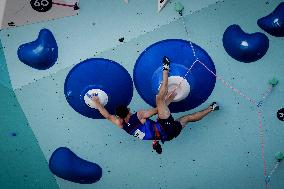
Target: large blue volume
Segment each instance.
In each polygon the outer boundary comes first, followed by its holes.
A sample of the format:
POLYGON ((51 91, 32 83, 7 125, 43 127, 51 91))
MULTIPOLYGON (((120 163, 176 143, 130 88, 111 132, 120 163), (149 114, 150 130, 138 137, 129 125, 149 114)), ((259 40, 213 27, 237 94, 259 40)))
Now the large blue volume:
POLYGON ((169 107, 172 112, 180 112, 189 110, 194 108, 205 102, 212 92, 215 86, 216 78, 214 75, 216 72, 214 64, 212 60, 205 50, 192 42, 192 48, 189 41, 178 39, 168 39, 166 40, 160 41, 153 44, 144 50, 138 58, 134 68, 134 83, 137 90, 142 99, 150 105, 156 108, 156 95, 157 95, 159 86, 162 80, 162 61, 164 56, 167 56, 171 62, 169 76, 175 76, 184 77, 188 71, 189 68, 194 64, 191 70, 185 78, 190 86, 190 94, 180 101, 171 103, 169 107), (209 71, 200 63, 202 63, 211 71, 209 71), (193 49, 194 49, 195 55, 194 57, 193 49), (195 61, 198 57, 199 61, 195 61))
POLYGON ((36 40, 29 43, 24 44, 20 45, 17 52, 19 60, 23 62, 25 64, 33 68, 40 70, 44 70, 49 68, 53 66, 57 60, 58 56, 58 47, 55 39, 51 31, 47 29, 41 29, 39 33, 38 37, 36 40))
POLYGON ((61 178, 72 182, 83 184, 90 184, 99 181, 102 176, 102 169, 98 164, 87 161, 79 157, 73 152, 69 149, 65 147, 60 147, 54 151, 49 161, 49 169, 50 169, 52 173, 61 178))
POLYGON ((84 100, 84 95, 90 90, 95 89, 99 89, 105 92, 108 97, 108 101, 105 107, 111 114, 115 114, 115 108, 119 105, 129 105, 133 95, 133 84, 132 79, 130 75, 124 67, 117 63, 111 60, 99 58, 92 58, 81 62, 72 68, 68 74, 65 81, 64 90, 65 95, 68 102, 73 109, 79 113, 87 117, 92 118, 103 118, 97 109, 92 108, 87 105, 84 100))
POLYGON ((257 20, 257 22, 258 26, 271 35, 277 37, 284 37, 284 2, 283 2, 279 4, 273 12, 266 16, 257 20))
POLYGON ((233 58, 241 62, 248 63, 256 61, 262 58, 266 53, 269 47, 269 40, 267 36, 262 33, 258 32, 250 34, 246 33, 237 25, 230 25, 225 31, 223 35, 223 45, 227 53, 233 58))

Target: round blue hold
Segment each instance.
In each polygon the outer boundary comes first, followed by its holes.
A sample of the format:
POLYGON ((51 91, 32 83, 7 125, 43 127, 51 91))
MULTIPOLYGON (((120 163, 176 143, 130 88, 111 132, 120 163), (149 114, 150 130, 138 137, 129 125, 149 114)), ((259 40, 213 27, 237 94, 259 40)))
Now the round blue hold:
POLYGON ((57 60, 58 56, 58 47, 55 39, 51 31, 47 29, 42 29, 39 33, 38 37, 35 41, 21 45, 20 46, 17 52, 19 60, 23 62, 25 64, 33 68, 40 70, 44 70, 49 68, 53 66, 57 60))
POLYGON ((273 12, 266 16, 262 18, 258 19, 257 23, 260 28, 261 28, 266 32, 273 36, 278 37, 284 37, 284 2, 283 2, 279 4, 273 12))
POLYGON ((162 61, 164 56, 168 57, 171 63, 169 76, 169 89, 172 81, 176 88, 181 81, 187 85, 181 85, 181 86, 177 96, 181 93, 180 99, 170 104, 169 109, 170 107, 171 112, 180 112, 189 110, 194 108, 206 101, 211 94, 215 86, 216 78, 214 75, 216 72, 214 64, 212 60, 205 50, 193 43, 192 44, 195 54, 194 54, 189 41, 178 39, 167 39, 153 44, 143 51, 137 60, 134 69, 134 83, 137 90, 142 99, 150 105, 156 108, 156 98, 162 79, 162 61), (212 73, 205 68, 201 63, 203 63, 212 73), (192 69, 189 73, 188 70, 192 65, 192 69))
POLYGON ((227 53, 233 58, 241 62, 248 63, 256 61, 262 58, 266 53, 269 47, 269 40, 267 36, 262 33, 258 32, 250 34, 246 33, 237 25, 230 25, 225 31, 223 35, 223 45, 227 53))
POLYGON ((119 64, 113 61, 105 59, 99 58, 92 58, 84 61, 80 63, 73 67, 67 76, 65 81, 64 90, 65 96, 68 102, 73 109, 79 113, 87 117, 96 119, 97 118, 103 118, 99 111, 93 105, 91 100, 92 96, 98 96, 101 102, 105 107, 111 114, 115 114, 115 108, 119 105, 129 105, 133 95, 133 85, 131 77, 125 68, 124 68, 119 64))
POLYGON ((79 157, 73 152, 69 149, 65 147, 61 147, 57 149, 52 153, 52 154, 49 161, 49 169, 50 169, 52 173, 61 178, 72 182, 83 184, 90 184, 99 181, 102 176, 102 169, 98 164, 87 161, 79 157))

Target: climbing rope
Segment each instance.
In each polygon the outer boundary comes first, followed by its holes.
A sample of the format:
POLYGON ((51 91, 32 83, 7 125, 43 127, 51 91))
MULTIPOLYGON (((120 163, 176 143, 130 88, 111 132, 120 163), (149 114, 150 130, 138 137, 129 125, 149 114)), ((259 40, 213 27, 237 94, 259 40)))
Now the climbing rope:
MULTIPOLYGON (((253 99, 243 93, 231 85, 222 78, 218 76, 212 71, 202 62, 198 60, 198 64, 199 63, 202 65, 211 73, 218 79, 228 88, 232 90, 234 92, 243 97, 247 100, 253 104, 257 106, 257 110, 259 125, 259 131, 260 143, 261 147, 263 164, 264 170, 264 177, 266 177, 267 173, 266 163, 265 154, 265 149, 264 136, 262 120, 262 115, 259 103, 256 103, 256 100, 253 99)), ((262 99, 265 99, 270 92, 271 94, 272 88, 269 88, 268 92, 266 92, 262 99)), ((266 181, 266 189, 268 189, 268 184, 266 181)))
POLYGON ((182 82, 191 71, 195 64, 198 63, 200 64, 207 70, 216 77, 216 79, 220 80, 225 86, 231 90, 244 98, 257 107, 257 111, 259 124, 259 133, 261 149, 263 164, 265 183, 265 188, 268 189, 268 184, 273 173, 276 169, 278 167, 279 163, 276 164, 274 168, 267 177, 267 168, 265 156, 265 150, 264 135, 262 117, 261 107, 263 102, 266 98, 272 91, 273 85, 270 85, 268 89, 262 95, 262 96, 261 100, 257 103, 257 101, 245 94, 227 82, 222 77, 218 76, 211 70, 202 62, 200 61, 196 55, 196 52, 191 41, 184 19, 182 15, 183 14, 180 14, 183 25, 188 39, 194 56, 195 60, 191 66, 183 77, 183 78, 173 91, 172 91, 170 95, 174 93, 181 84, 182 82))
MULTIPOLYGON (((211 73, 218 79, 222 81, 222 82, 226 87, 230 89, 234 92, 245 98, 247 100, 253 104, 257 106, 257 110, 259 125, 259 134, 261 147, 263 164, 264 170, 264 177, 266 177, 267 173, 266 163, 265 154, 264 134, 263 130, 262 117, 261 119, 262 115, 261 111, 260 106, 257 105, 260 104, 255 102, 257 101, 253 99, 243 93, 231 85, 222 78, 218 76, 212 71, 203 63, 201 61, 197 61, 202 65, 211 73)), ((265 99, 267 96, 272 90, 272 88, 268 88, 270 89, 263 95, 262 99, 265 99)), ((266 189, 268 189, 268 184, 266 181, 266 189)))
POLYGON ((185 79, 195 64, 198 60, 198 57, 196 56, 196 52, 193 46, 192 41, 190 38, 190 36, 185 23, 184 19, 182 14, 179 15, 181 15, 181 19, 186 33, 186 35, 189 40, 190 46, 193 53, 193 55, 195 59, 194 63, 191 66, 186 73, 182 78, 182 79, 179 83, 174 89, 171 93, 170 95, 172 95, 180 86, 183 81, 183 80, 187 80, 185 79))
POLYGON ((274 166, 270 173, 268 174, 265 180, 266 183, 269 183, 272 176, 276 169, 279 167, 280 161, 277 161, 274 166))

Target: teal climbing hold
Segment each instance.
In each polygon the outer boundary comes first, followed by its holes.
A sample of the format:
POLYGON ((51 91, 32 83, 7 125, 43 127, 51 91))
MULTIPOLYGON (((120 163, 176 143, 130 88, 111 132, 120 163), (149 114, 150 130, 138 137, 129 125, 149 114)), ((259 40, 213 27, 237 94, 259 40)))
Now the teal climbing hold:
POLYGON ((277 78, 273 77, 273 78, 269 80, 269 84, 273 86, 271 87, 275 87, 278 83, 279 81, 277 78))
POLYGON ((175 3, 175 9, 182 17, 182 12, 184 8, 184 7, 180 2, 176 2, 178 3, 175 3))
POLYGON ((280 161, 284 159, 284 154, 281 152, 276 152, 275 157, 278 161, 280 161))

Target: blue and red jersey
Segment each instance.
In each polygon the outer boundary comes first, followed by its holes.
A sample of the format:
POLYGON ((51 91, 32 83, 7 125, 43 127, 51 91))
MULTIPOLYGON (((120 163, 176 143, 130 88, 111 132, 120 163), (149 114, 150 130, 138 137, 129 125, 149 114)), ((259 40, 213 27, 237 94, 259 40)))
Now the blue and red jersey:
POLYGON ((127 133, 136 137, 140 139, 141 140, 145 140, 166 139, 166 134, 163 130, 160 124, 150 119, 146 119, 146 121, 143 125, 140 121, 137 116, 137 113, 133 114, 132 114, 128 122, 129 123, 123 122, 123 128, 127 133))

